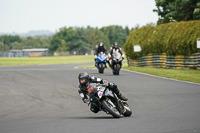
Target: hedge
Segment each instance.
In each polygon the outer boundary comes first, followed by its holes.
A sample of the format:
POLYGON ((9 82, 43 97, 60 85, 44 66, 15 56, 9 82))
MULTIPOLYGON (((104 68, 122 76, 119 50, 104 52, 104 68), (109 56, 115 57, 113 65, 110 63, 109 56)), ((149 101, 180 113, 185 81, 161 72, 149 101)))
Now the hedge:
POLYGON ((200 52, 200 49, 197 49, 197 38, 200 38, 200 21, 188 21, 186 22, 175 22, 164 24, 159 25, 155 27, 150 26, 146 26, 139 29, 132 30, 127 39, 124 46, 126 55, 128 59, 134 59, 148 54, 153 53, 159 54, 166 53, 166 55, 174 55, 172 56, 180 55, 189 56, 195 53, 196 53, 200 52), (143 51, 136 53, 133 50, 133 46, 139 43, 143 51))

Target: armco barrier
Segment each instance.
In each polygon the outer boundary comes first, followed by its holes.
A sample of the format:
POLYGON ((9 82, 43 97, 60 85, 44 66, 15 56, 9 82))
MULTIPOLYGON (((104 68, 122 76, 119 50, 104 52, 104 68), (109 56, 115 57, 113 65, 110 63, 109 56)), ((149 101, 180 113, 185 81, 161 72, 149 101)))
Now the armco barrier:
POLYGON ((163 68, 180 69, 196 69, 200 70, 200 53, 197 53, 192 56, 181 56, 183 55, 177 56, 167 56, 165 53, 160 55, 156 54, 150 54, 146 56, 143 56, 137 59, 128 59, 128 64, 129 66, 142 67, 150 67, 163 68))

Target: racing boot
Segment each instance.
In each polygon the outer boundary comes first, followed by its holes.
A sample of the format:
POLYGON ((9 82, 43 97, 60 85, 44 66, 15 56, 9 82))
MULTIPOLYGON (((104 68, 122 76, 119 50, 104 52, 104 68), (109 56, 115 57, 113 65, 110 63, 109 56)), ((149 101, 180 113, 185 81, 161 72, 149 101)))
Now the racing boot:
POLYGON ((117 96, 118 98, 124 101, 127 101, 128 99, 120 93, 119 89, 118 89, 117 85, 116 85, 113 83, 109 83, 108 88, 112 90, 117 96))
POLYGON ((122 101, 127 101, 128 99, 120 93, 117 94, 117 95, 119 99, 124 100, 122 101))

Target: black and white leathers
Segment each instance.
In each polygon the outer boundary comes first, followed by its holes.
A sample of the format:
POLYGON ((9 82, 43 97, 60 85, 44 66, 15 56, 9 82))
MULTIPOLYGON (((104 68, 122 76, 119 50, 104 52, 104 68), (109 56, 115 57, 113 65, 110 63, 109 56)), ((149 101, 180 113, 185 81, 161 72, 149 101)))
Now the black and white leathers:
POLYGON ((88 94, 87 90, 89 89, 88 87, 90 83, 97 83, 102 84, 107 83, 108 86, 107 87, 112 90, 112 91, 118 95, 120 95, 120 93, 117 87, 118 86, 113 83, 111 83, 104 79, 99 78, 92 76, 88 78, 90 79, 89 80, 87 84, 81 85, 80 83, 78 90, 79 93, 83 101, 86 99, 88 99, 87 94, 88 94))

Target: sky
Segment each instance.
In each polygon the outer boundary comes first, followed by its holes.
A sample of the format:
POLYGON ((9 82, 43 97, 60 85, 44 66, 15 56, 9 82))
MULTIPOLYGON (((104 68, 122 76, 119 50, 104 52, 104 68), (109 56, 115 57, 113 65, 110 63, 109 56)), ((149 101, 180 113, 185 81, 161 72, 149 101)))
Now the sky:
POLYGON ((102 27, 112 25, 128 26, 130 28, 134 27, 138 24, 141 26, 145 25, 151 22, 156 23, 158 19, 157 13, 153 12, 153 9, 156 9, 155 0, 0 0, 0 33, 23 33, 34 30, 48 30, 54 32, 58 31, 62 27, 66 26, 67 27, 73 26, 84 27, 88 26, 101 28, 102 27))

